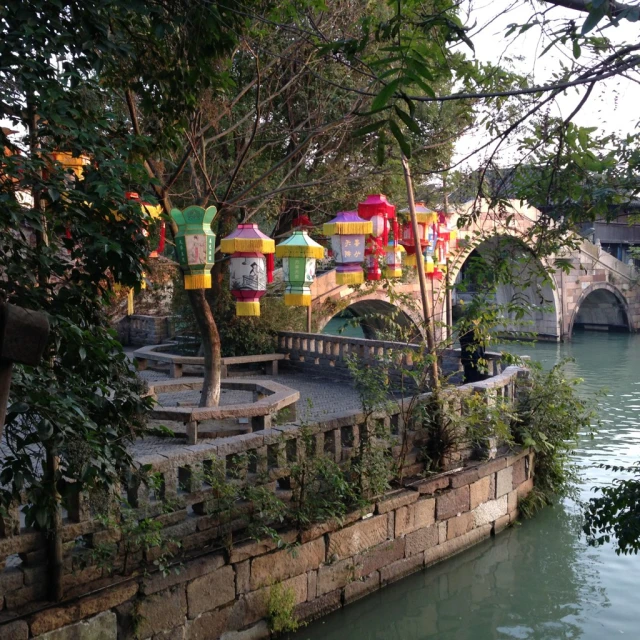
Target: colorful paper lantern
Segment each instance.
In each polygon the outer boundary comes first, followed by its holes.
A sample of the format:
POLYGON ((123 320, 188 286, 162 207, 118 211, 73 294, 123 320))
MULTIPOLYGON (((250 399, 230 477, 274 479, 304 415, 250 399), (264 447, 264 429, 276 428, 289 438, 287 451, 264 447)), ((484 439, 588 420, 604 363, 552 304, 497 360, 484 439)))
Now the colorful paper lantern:
POLYGON ((415 207, 419 237, 416 242, 414 238, 413 229, 412 225, 410 221, 405 223, 402 228, 402 236, 400 242, 404 247, 407 253, 406 265, 416 267, 417 265, 417 259, 416 255, 417 251, 423 252, 429 245, 429 226, 436 223, 438 218, 437 213, 428 208, 421 202, 416 202, 415 207))
POLYGON ((312 229, 314 225, 309 216, 305 214, 301 214, 292 220, 292 229, 301 229, 303 230, 308 229, 312 229))
POLYGON ((386 264, 384 272, 384 276, 389 279, 402 277, 402 253, 406 253, 404 247, 398 244, 393 238, 389 238, 386 251, 386 264))
POLYGON ((236 316, 260 316, 260 299, 266 292, 268 278, 267 271, 267 260, 264 254, 273 254, 275 250, 275 241, 262 233, 259 229, 257 224, 247 223, 238 225, 237 229, 221 241, 220 248, 223 253, 231 254, 230 261, 230 290, 236 301, 236 316))
POLYGON ((126 192, 125 196, 127 200, 133 201, 140 205, 143 210, 147 215, 153 219, 158 219, 162 214, 163 209, 160 204, 154 205, 142 200, 137 192, 126 192))
POLYGON ((458 228, 454 228, 449 230, 450 236, 450 251, 456 251, 458 248, 458 228))
POLYGON ((84 167, 91 163, 88 155, 73 156, 72 153, 60 151, 55 151, 51 153, 51 159, 61 164, 65 170, 71 170, 76 178, 82 178, 84 167))
POLYGON ((365 245, 365 235, 370 234, 372 230, 372 222, 361 219, 356 211, 339 212, 334 219, 323 225, 323 234, 331 236, 332 250, 337 265, 336 282, 342 285, 359 284, 364 282, 364 273, 361 266, 364 259, 365 245))
POLYGON ((433 259, 431 256, 427 256, 427 257, 425 261, 425 272, 429 277, 433 277, 435 272, 435 264, 433 259))
POLYGON ((213 205, 205 210, 203 207, 192 205, 181 211, 175 208, 169 213, 179 229, 175 237, 175 243, 177 258, 184 273, 185 289, 189 290, 211 288, 211 269, 214 263, 215 245, 215 235, 211 230, 211 224, 217 210, 213 205))
POLYGON ((446 265, 448 259, 449 251, 449 246, 450 232, 442 224, 438 232, 437 254, 438 260, 438 264, 442 265, 446 265))
POLYGON ((303 306, 307 307, 311 305, 311 292, 310 285, 314 280, 316 269, 316 260, 324 258, 324 248, 319 244, 310 238, 306 231, 294 231, 292 235, 276 247, 276 257, 282 258, 284 277, 286 284, 284 300, 286 306, 303 306))
POLYGON ((367 280, 372 281, 380 280, 382 276, 380 261, 384 255, 388 240, 391 220, 395 219, 395 206, 389 203, 383 194, 373 194, 367 196, 365 201, 358 204, 358 214, 362 219, 371 221, 372 225, 371 235, 367 239, 367 243, 365 252, 367 268, 367 280))

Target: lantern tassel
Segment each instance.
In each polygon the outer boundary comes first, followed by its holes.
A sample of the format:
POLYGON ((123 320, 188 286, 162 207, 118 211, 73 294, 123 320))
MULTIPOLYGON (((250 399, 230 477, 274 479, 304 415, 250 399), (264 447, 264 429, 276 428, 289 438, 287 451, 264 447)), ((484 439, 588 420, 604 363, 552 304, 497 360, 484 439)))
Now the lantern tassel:
POLYGON ((220 249, 222 253, 232 254, 238 252, 259 252, 265 254, 269 254, 275 252, 275 243, 273 239, 267 238, 248 238, 228 237, 221 240, 220 249))
POLYGON ((237 301, 236 304, 236 316, 241 317, 256 317, 260 316, 260 303, 256 301, 237 301))
POLYGON ((336 275, 336 283, 340 285, 360 284, 364 282, 364 275, 363 271, 354 271, 352 272, 338 272, 336 275))
POLYGON ((400 268, 391 268, 387 267, 384 271, 384 276, 389 279, 402 277, 402 269, 400 268))
POLYGON ((307 307, 311 306, 311 294, 303 293, 285 293, 284 302, 286 306, 298 306, 307 307))
POLYGON ((323 226, 323 234, 327 236, 338 234, 342 235, 357 234, 372 234, 372 223, 369 221, 352 222, 347 222, 325 223, 323 226))
POLYGON ((159 254, 163 252, 165 247, 166 233, 166 224, 163 220, 160 225, 160 234, 158 246, 156 252, 159 254))
POLYGON ((190 290, 207 288, 211 288, 212 284, 211 277, 211 273, 207 274, 201 274, 195 275, 185 274, 184 279, 185 289, 190 290))

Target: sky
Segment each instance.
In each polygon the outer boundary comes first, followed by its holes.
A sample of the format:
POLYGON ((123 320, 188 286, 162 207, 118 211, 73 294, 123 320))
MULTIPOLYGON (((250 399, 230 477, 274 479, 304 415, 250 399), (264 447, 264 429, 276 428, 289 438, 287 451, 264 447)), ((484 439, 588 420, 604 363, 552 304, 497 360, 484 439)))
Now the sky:
MULTIPOLYGON (((569 65, 573 59, 570 49, 553 47, 545 56, 540 56, 548 41, 541 40, 540 30, 536 27, 519 36, 504 37, 511 23, 524 24, 531 17, 533 10, 531 4, 522 0, 463 0, 462 13, 465 24, 471 27, 470 35, 475 47, 475 58, 484 62, 499 62, 503 56, 524 58, 514 62, 514 70, 526 74, 531 74, 537 84, 545 84, 563 60, 569 65)), ((597 126, 604 133, 630 133, 638 130, 640 95, 640 84, 630 79, 616 77, 601 82, 594 90, 587 103, 573 121, 584 127, 597 126)), ((640 22, 634 23, 623 21, 620 26, 603 29, 601 34, 616 44, 637 43, 640 38, 640 22)), ((584 94, 585 87, 569 89, 555 101, 551 114, 564 117, 569 115, 584 94)), ((476 130, 460 139, 456 149, 455 161, 459 161, 488 139, 476 130)), ((587 15, 559 7, 552 7, 547 16, 556 19, 574 19, 580 27, 587 15)), ((518 157, 514 144, 505 147, 498 157, 500 164, 509 164, 518 157)), ((475 168, 487 154, 481 154, 463 163, 462 167, 475 168)), ((537 3, 538 8, 550 8, 549 4, 537 3)), ((466 55, 474 55, 466 48, 466 55)), ((609 21, 603 20, 602 26, 609 21)), ((577 62, 584 61, 582 56, 577 62)))

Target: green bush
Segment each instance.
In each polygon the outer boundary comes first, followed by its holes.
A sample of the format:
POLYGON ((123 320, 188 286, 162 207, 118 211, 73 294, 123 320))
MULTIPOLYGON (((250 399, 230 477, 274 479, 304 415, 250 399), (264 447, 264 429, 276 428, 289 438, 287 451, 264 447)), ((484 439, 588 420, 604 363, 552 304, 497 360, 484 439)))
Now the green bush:
POLYGON ((576 391, 581 379, 569 379, 564 370, 565 362, 561 362, 546 373, 537 365, 533 365, 529 378, 519 380, 516 414, 512 428, 516 443, 533 448, 536 454, 535 465, 536 495, 527 502, 525 511, 532 515, 542 504, 549 503, 556 497, 570 494, 574 488, 577 477, 577 469, 572 457, 582 431, 592 438, 595 432, 596 416, 593 403, 580 397, 576 391))

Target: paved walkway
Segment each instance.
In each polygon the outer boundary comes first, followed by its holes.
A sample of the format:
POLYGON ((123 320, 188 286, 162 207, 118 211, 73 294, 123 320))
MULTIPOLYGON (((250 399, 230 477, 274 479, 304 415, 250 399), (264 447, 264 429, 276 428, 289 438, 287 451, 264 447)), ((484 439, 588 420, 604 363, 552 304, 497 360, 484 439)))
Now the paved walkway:
MULTIPOLYGON (((315 421, 324 419, 334 414, 342 414, 349 411, 357 411, 361 409, 360 399, 352 384, 345 380, 337 381, 323 377, 306 374, 294 374, 284 373, 277 376, 252 376, 251 379, 262 380, 272 380, 300 392, 300 400, 298 404, 298 415, 300 420, 315 421)), ((199 391, 187 391, 185 392, 159 394, 158 401, 165 406, 176 406, 177 402, 197 405, 200 395, 199 391)), ((247 392, 226 390, 221 391, 221 405, 252 401, 252 394, 247 392)), ((149 382, 170 379, 167 375, 156 371, 146 370, 139 373, 140 377, 149 382)))

